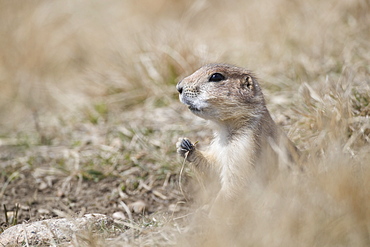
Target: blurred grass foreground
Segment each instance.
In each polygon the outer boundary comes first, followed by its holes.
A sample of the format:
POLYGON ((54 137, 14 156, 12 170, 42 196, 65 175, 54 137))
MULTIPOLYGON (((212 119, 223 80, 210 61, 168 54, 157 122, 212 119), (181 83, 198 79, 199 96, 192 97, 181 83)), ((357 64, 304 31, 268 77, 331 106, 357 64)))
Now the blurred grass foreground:
MULTIPOLYGON (((104 233, 90 233, 97 239, 94 243, 76 238, 73 246, 140 245, 228 246, 370 246, 370 15, 370 2, 366 0, 255 1, 185 0, 69 1, 15 1, 0 0, 0 203, 0 233, 11 225, 4 217, 17 211, 18 223, 34 221, 47 218, 82 215, 86 213, 102 213, 111 216, 117 212, 127 213, 122 205, 129 205, 133 215, 126 215, 130 228, 127 224, 104 233), (181 161, 176 154, 174 146, 178 137, 184 136, 207 143, 212 136, 204 121, 192 115, 179 103, 175 86, 177 81, 208 62, 224 62, 246 67, 259 76, 270 109, 276 121, 305 154, 308 160, 306 177, 299 182, 279 176, 262 192, 248 191, 242 207, 228 210, 240 210, 242 220, 231 230, 225 222, 199 222, 191 217, 195 210, 180 191, 178 186, 181 161), (138 201, 146 206, 137 210, 138 201)), ((187 182, 191 181, 191 171, 187 165, 187 182)))

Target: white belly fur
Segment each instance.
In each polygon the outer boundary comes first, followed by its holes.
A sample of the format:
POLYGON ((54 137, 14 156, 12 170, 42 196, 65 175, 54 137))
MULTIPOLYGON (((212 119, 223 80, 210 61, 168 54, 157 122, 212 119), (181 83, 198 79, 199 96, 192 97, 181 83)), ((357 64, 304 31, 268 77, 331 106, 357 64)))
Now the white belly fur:
POLYGON ((221 136, 216 136, 209 149, 209 153, 214 157, 216 162, 215 166, 218 168, 220 176, 221 184, 221 192, 225 192, 226 196, 231 196, 241 189, 245 187, 248 182, 250 176, 253 168, 253 162, 252 158, 254 154, 255 147, 253 142, 252 131, 249 133, 244 134, 241 138, 233 140, 230 142, 226 142, 226 139, 221 136))

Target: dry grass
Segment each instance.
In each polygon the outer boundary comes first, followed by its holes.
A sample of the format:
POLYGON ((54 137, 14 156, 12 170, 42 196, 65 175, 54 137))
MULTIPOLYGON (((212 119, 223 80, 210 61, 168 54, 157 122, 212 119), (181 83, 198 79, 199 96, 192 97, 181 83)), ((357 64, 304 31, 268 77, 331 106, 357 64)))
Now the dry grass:
MULTIPOLYGON (((0 192, 0 201, 7 199, 12 183, 23 179, 30 174, 37 180, 58 179, 65 189, 72 180, 78 184, 76 190, 70 187, 69 192, 77 197, 82 181, 97 181, 111 177, 122 180, 120 186, 138 195, 146 189, 137 185, 142 181, 157 189, 171 200, 156 200, 152 207, 153 211, 167 212, 168 205, 184 200, 177 186, 181 161, 177 158, 174 145, 178 137, 183 136, 206 143, 210 137, 210 131, 204 128, 204 121, 192 116, 178 101, 174 86, 178 80, 207 62, 226 62, 246 67, 256 72, 261 81, 272 114, 307 157, 307 171, 304 175, 290 176, 281 173, 265 188, 251 188, 236 208, 228 208, 220 219, 208 219, 195 209, 191 216, 176 220, 175 216, 159 217, 154 225, 152 215, 136 219, 131 230, 121 230, 121 237, 113 240, 100 235, 94 235, 95 242, 88 241, 91 236, 81 236, 72 244, 76 246, 96 246, 128 244, 145 246, 177 244, 207 246, 224 245, 261 246, 368 246, 370 242, 370 63, 370 4, 367 0, 327 1, 266 1, 214 1, 204 0, 182 1, 157 0, 133 1, 4 1, 0 2, 0 134, 1 164, 0 182, 4 185, 0 192), (238 220, 229 222, 236 215, 228 212, 238 212, 238 220)), ((188 202, 178 214, 187 214, 188 202)), ((37 219, 32 214, 30 220, 37 219)))

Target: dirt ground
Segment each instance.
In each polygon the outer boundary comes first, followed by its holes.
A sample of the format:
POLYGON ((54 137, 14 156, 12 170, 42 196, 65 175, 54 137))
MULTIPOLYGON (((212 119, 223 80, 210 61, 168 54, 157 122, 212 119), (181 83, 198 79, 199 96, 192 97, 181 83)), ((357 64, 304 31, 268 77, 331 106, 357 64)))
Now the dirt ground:
MULTIPOLYGON (((57 132, 44 130, 45 136, 56 144, 46 145, 35 145, 24 143, 40 136, 34 131, 34 136, 18 137, 12 141, 17 145, 1 145, 0 150, 0 157, 4 168, 2 174, 0 182, 3 186, 0 192, 1 203, 0 216, 2 229, 8 227, 11 222, 11 217, 17 213, 17 223, 28 222, 57 217, 80 216, 89 213, 98 213, 110 216, 118 212, 127 220, 141 221, 151 216, 161 214, 179 214, 190 205, 185 202, 184 196, 179 189, 179 173, 182 161, 176 156, 175 147, 177 135, 183 131, 175 129, 176 122, 172 118, 176 117, 172 108, 151 111, 144 117, 139 114, 124 114, 124 121, 134 123, 138 117, 145 127, 139 126, 128 128, 129 124, 125 122, 115 125, 115 121, 102 122, 101 124, 79 123, 75 126, 69 126, 67 132, 57 132), (163 134, 160 130, 165 128, 174 129, 167 132, 169 141, 165 143, 155 143, 156 136, 163 134), (163 127, 163 123, 170 119, 174 124, 163 127), (8 225, 5 216, 5 205, 7 213, 8 225), (150 138, 148 143, 142 141, 150 138), (158 113, 163 117, 155 117, 158 113)), ((188 178, 185 172, 181 182, 185 184, 188 178)))
MULTIPOLYGON (((172 183, 173 177, 169 176, 167 182, 169 182, 166 187, 158 181, 150 182, 150 186, 144 181, 139 184, 139 188, 134 191, 126 190, 120 193, 119 191, 124 181, 123 177, 109 177, 96 181, 73 178, 66 180, 55 177, 53 178, 48 178, 46 183, 35 178, 33 173, 29 171, 25 171, 19 176, 23 179, 15 179, 8 185, 7 189, 2 198, 2 205, 5 205, 8 212, 8 217, 16 211, 17 204, 19 208, 17 219, 19 223, 24 222, 29 222, 56 217, 73 216, 83 215, 86 213, 99 213, 111 216, 116 212, 122 212, 128 217, 120 202, 123 202, 130 207, 136 202, 143 202, 146 209, 131 212, 136 220, 144 214, 149 215, 155 213, 168 211, 171 204, 176 204, 181 198, 176 184, 172 183)), ((6 227, 5 222, 4 210, 2 207, 1 214, 2 227, 6 227)))

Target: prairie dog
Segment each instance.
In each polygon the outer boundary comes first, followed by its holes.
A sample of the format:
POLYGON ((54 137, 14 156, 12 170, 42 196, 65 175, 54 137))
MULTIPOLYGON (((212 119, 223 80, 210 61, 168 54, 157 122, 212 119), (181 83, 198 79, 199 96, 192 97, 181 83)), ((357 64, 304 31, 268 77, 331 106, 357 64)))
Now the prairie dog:
POLYGON ((191 112, 200 117, 209 120, 215 124, 214 138, 207 150, 201 151, 186 138, 181 138, 177 144, 177 152, 193 165, 198 172, 207 175, 216 176, 220 186, 218 197, 234 198, 249 183, 251 176, 258 175, 266 179, 274 175, 275 171, 283 166, 289 166, 297 161, 299 155, 298 151, 294 145, 272 119, 266 106, 262 92, 258 82, 251 72, 243 68, 225 64, 209 64, 202 67, 189 76, 178 82, 176 87, 179 94, 180 101, 187 106, 191 112))

